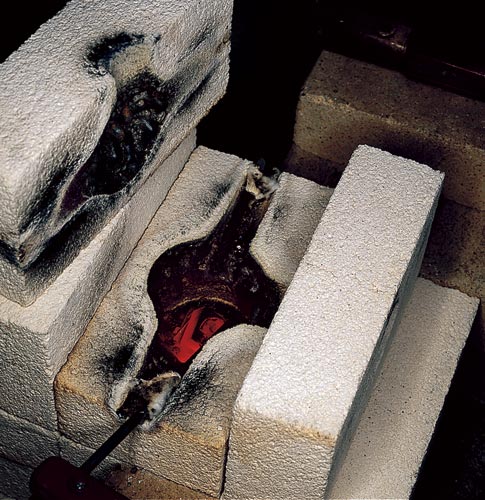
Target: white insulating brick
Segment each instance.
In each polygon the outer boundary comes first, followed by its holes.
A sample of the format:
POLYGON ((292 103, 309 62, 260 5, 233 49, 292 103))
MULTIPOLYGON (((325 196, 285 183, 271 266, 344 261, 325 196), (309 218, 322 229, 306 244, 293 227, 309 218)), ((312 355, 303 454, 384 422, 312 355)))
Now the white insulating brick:
POLYGON ((0 427, 1 431, 0 448, 0 456, 17 463, 32 467, 38 466, 42 461, 51 456, 57 456, 59 453, 59 445, 58 447, 59 436, 58 432, 48 431, 23 419, 18 418, 8 414, 0 410, 0 427))
MULTIPOLYGON (((56 398, 61 432, 72 441, 98 446, 117 425, 112 413, 122 401, 142 364, 146 350, 156 330, 157 319, 153 304, 147 292, 148 277, 154 263, 164 252, 182 243, 207 237, 233 204, 245 184, 250 162, 199 146, 194 152, 107 295, 56 379, 56 398)), ((136 436, 117 452, 119 458, 142 467, 160 476, 216 496, 222 485, 225 456, 233 405, 239 387, 259 345, 262 328, 243 326, 230 332, 218 334, 199 357, 193 373, 209 371, 209 361, 217 358, 221 371, 215 371, 208 385, 200 384, 203 390, 199 396, 182 401, 185 389, 191 386, 189 372, 176 394, 159 429, 151 433, 143 433, 136 436), (230 341, 223 350, 218 343, 230 341)), ((322 212, 326 202, 327 191, 308 181, 285 175, 268 208, 269 216, 264 218, 253 242, 267 275, 276 280, 281 289, 285 289, 288 272, 282 274, 282 282, 278 282, 279 267, 273 260, 279 260, 290 269, 295 269, 310 240, 317 222, 308 212, 307 205, 322 212), (276 235, 285 217, 294 250, 289 252, 276 235), (273 217, 282 201, 301 207, 300 216, 290 209, 273 217), (266 237, 276 242, 274 249, 269 246, 266 237), (299 200, 299 184, 306 201, 299 200)))
POLYGON ((418 279, 386 357, 367 406, 358 425, 346 457, 330 491, 329 498, 340 499, 384 498, 389 499, 405 499, 409 498, 446 395, 458 360, 476 313, 478 301, 455 290, 443 288, 423 279, 418 279))
POLYGON ((234 403, 246 375, 266 333, 266 329, 255 326, 242 324, 223 332, 211 338, 191 365, 180 387, 174 394, 156 433, 149 433, 132 442, 131 449, 135 451, 136 463, 146 470, 176 482, 214 496, 219 496, 223 483, 226 455, 234 403))
MULTIPOLYGON (((161 420, 152 432, 137 431, 125 440, 113 453, 113 460, 141 467, 159 476, 213 495, 218 495, 223 483, 226 449, 230 428, 233 405, 242 383, 259 348, 266 329, 255 326, 239 325, 211 338, 193 362, 173 396, 161 420)), ((57 397, 60 415, 60 429, 73 443, 88 443, 98 447, 117 425, 103 401, 97 398, 108 399, 110 387, 99 380, 94 396, 97 400, 88 400, 89 394, 76 394, 76 372, 87 368, 77 359, 75 364, 69 362, 60 374, 57 384, 57 397)), ((88 455, 87 451, 72 446, 64 449, 63 456, 78 463, 88 455)), ((87 342, 98 342, 97 338, 82 336, 81 347, 85 347, 87 342)), ((90 356, 93 350, 85 349, 90 356)))
POLYGON ((303 87, 300 95, 293 138, 294 146, 287 161, 295 168, 295 173, 305 170, 305 176, 321 178, 324 171, 343 170, 355 148, 360 144, 366 144, 411 158, 444 172, 446 176, 443 187, 443 196, 463 205, 483 210, 485 206, 485 144, 483 131, 485 111, 485 102, 470 99, 436 87, 411 80, 401 73, 324 50, 303 87))
POLYGON ((211 232, 232 204, 245 183, 247 169, 251 162, 202 147, 198 147, 192 155, 121 272, 76 346, 56 380, 56 398, 61 432, 68 438, 83 444, 89 443, 94 447, 99 446, 118 425, 112 414, 111 393, 113 384, 122 384, 125 379, 135 376, 143 361, 144 352, 151 341, 156 330, 157 319, 153 304, 147 292, 148 275, 154 263, 162 253, 176 245, 205 237, 211 232), (137 361, 128 363, 130 353, 137 361))
POLYGON ((273 321, 237 399, 231 433, 224 498, 317 499, 325 495, 331 472, 343 457, 390 338, 398 311, 404 303, 417 275, 443 179, 442 174, 420 164, 363 145, 357 149, 334 192, 304 257, 273 321))
POLYGON ((0 109, 2 117, 0 125, 0 256, 0 293, 26 306, 46 288, 111 216, 124 205, 160 163, 168 157, 224 93, 228 80, 230 30, 232 7, 231 0, 213 0, 209 2, 168 0, 91 0, 88 6, 84 0, 72 0, 59 14, 45 24, 22 46, 0 66, 0 109), (116 104, 118 96, 133 83, 134 76, 148 73, 158 80, 158 101, 143 95, 143 82, 139 93, 129 98, 134 102, 116 104), (126 169, 117 173, 118 163, 113 163, 113 172, 96 172, 110 155, 126 163, 126 169), (156 118, 130 111, 130 107, 143 106, 150 100, 158 109, 156 118), (106 137, 105 145, 96 167, 88 161, 101 137, 106 137), (145 144, 140 126, 156 134, 149 146, 145 144), (61 235, 68 244, 51 243, 48 254, 42 253, 53 237, 61 235), (84 195, 71 206, 64 200, 73 198, 68 194, 80 190, 84 195), (134 150, 120 153, 119 149, 132 144, 127 136, 133 138, 134 150), (104 187, 108 178, 119 179, 120 185, 104 187), (88 164, 88 173, 81 169, 88 164), (75 219, 74 228, 69 225, 75 219))
POLYGON ((12 499, 17 500, 28 500, 30 497, 29 482, 33 469, 31 468, 0 457, 0 495, 3 494, 12 499))
POLYGON ((153 174, 127 204, 91 242, 36 302, 25 308, 0 296, 0 349, 3 371, 0 381, 0 408, 11 414, 30 421, 49 430, 57 430, 57 416, 54 405, 53 385, 54 377, 65 362, 69 353, 88 323, 102 298, 109 288, 173 182, 182 168, 195 145, 195 130, 153 174))
POLYGON ((266 213, 251 244, 251 253, 268 275, 275 281, 284 285, 284 290, 288 287, 327 205, 333 190, 292 174, 283 173, 279 179, 280 188, 276 190, 266 213))
POLYGON ((325 172, 342 171, 352 153, 358 144, 366 144, 408 157, 444 172, 446 176, 443 186, 443 196, 466 206, 483 210, 485 206, 485 189, 482 180, 485 174, 485 152, 482 129, 477 123, 482 123, 485 112, 485 103, 458 95, 436 87, 411 80, 398 71, 388 69, 324 50, 304 85, 299 98, 293 141, 294 145, 287 161, 293 166, 296 173, 301 169, 311 176, 320 170, 318 178, 325 172))

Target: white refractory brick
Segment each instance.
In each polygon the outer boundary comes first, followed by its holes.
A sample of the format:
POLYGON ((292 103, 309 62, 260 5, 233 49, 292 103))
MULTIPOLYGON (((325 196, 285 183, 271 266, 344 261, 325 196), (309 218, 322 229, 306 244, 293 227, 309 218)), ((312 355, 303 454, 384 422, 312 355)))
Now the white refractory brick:
POLYGON ((343 170, 355 148, 360 144, 368 144, 390 152, 408 157, 444 172, 446 176, 443 188, 443 196, 471 208, 485 209, 485 142, 483 133, 485 112, 485 102, 473 100, 436 87, 411 80, 399 72, 327 51, 323 51, 300 93, 293 138, 294 145, 287 161, 295 173, 305 171, 305 177, 323 179, 326 175, 343 170))
POLYGON ((0 494, 4 494, 13 500, 28 500, 30 497, 29 482, 33 469, 5 459, 0 456, 0 494))
POLYGON ((54 377, 65 362, 69 353, 88 323, 102 298, 115 278, 193 149, 195 144, 195 130, 144 184, 132 198, 89 244, 36 302, 25 308, 0 296, 0 357, 3 368, 0 384, 0 409, 51 430, 57 430, 57 417, 54 406, 53 385, 54 377))
POLYGON ((458 360, 476 313, 478 301, 455 290, 442 288, 426 280, 418 279, 386 357, 367 406, 364 411, 346 457, 338 474, 329 497, 337 499, 366 498, 408 499, 412 489, 446 395, 458 360))
POLYGON ((399 310, 405 301, 417 275, 443 179, 442 174, 420 164, 365 146, 360 146, 354 154, 332 196, 322 219, 267 334, 237 399, 231 433, 224 498, 316 499, 324 496, 331 472, 343 457, 388 342, 399 310))
POLYGON ((58 432, 48 431, 27 421, 8 414, 0 410, 0 427, 1 431, 0 448, 0 456, 17 463, 32 467, 38 466, 42 461, 51 456, 56 456, 59 452, 58 442, 59 438, 58 432))
MULTIPOLYGON (((162 419, 154 430, 149 432, 138 431, 128 438, 113 454, 114 459, 141 467, 155 474, 192 488, 217 496, 222 488, 227 444, 233 407, 237 394, 263 339, 265 329, 249 325, 239 325, 210 339, 191 365, 169 403, 162 419)), ((78 394, 79 386, 71 381, 76 378, 76 371, 90 369, 76 358, 75 363, 69 362, 60 374, 57 384, 57 397, 60 416, 60 427, 63 433, 75 442, 89 443, 98 447, 114 428, 115 422, 104 401, 109 397, 109 386, 97 378, 98 385, 92 388, 91 401, 87 400, 88 393, 78 394)), ((92 338, 83 336, 79 346, 86 348, 86 342, 93 342, 92 338)))
POLYGON ((0 293, 25 305, 33 300, 57 276, 109 218, 128 200, 150 174, 180 143, 224 93, 228 76, 229 39, 232 5, 231 0, 212 0, 208 2, 193 0, 92 0, 87 7, 85 0, 72 0, 58 15, 44 25, 0 67, 0 107, 2 118, 0 125, 0 255, 0 293))
POLYGON ((222 488, 227 445, 234 402, 246 375, 266 333, 266 329, 249 325, 239 325, 210 339, 190 367, 179 390, 174 394, 160 427, 160 436, 146 439, 141 438, 138 444, 137 461, 142 467, 172 480, 217 496, 222 488), (152 466, 152 451, 157 455, 158 468, 152 466), (185 434, 185 439, 179 437, 180 433, 185 434), (199 385, 194 392, 194 384, 199 385), (174 467, 174 458, 178 465, 174 467))
POLYGON ((209 340, 188 370, 181 385, 173 397, 160 424, 158 434, 149 434, 132 442, 131 449, 136 451, 136 463, 145 469, 181 484, 214 495, 219 495, 223 484, 227 445, 234 403, 246 375, 266 333, 266 329, 249 325, 239 325, 231 329, 220 333, 209 340), (153 456, 157 456, 156 465, 153 464, 153 456))
POLYGON ((319 222, 333 192, 333 189, 321 186, 313 182, 284 172, 279 179, 280 187, 274 194, 272 201, 259 227, 256 235, 251 244, 251 253, 269 276, 279 283, 283 283, 285 289, 289 286, 315 229, 319 222), (305 244, 294 244, 302 239, 305 244), (275 253, 279 258, 274 258, 275 253))
MULTIPOLYGON (((154 263, 162 253, 182 243, 204 238, 211 232, 233 204, 245 183, 247 170, 251 163, 233 156, 199 147, 195 151, 107 295, 56 379, 56 396, 60 428, 66 437, 80 443, 88 443, 97 447, 117 425, 112 415, 124 398, 142 363, 145 352, 156 331, 157 319, 153 304, 147 293, 148 277, 154 263)), ((248 326, 217 335, 206 347, 221 357, 222 350, 217 347, 225 335, 233 343, 225 349, 226 359, 220 359, 219 367, 227 362, 226 369, 214 373, 222 380, 215 386, 206 387, 201 395, 180 405, 173 404, 159 431, 141 435, 121 449, 119 456, 156 474, 184 485, 212 494, 218 494, 223 478, 225 452, 234 401, 240 385, 256 351, 261 329, 248 326), (150 448, 161 454, 155 461, 150 448), (192 416, 184 421, 183 414, 192 416), (236 357, 236 344, 240 357, 236 357)), ((278 269, 273 260, 281 260, 291 270, 298 266, 292 259, 304 253, 314 229, 305 219, 309 214, 303 208, 299 219, 293 211, 280 215, 287 219, 289 234, 295 236, 292 245, 300 249, 287 253, 285 245, 277 244, 273 250, 264 245, 267 234, 272 239, 282 221, 271 216, 264 219, 253 241, 268 268, 262 267, 268 276, 276 280, 271 269, 278 269)), ((305 193, 307 205, 323 212, 327 192, 307 181, 286 175, 270 203, 267 213, 273 213, 282 199, 298 206, 300 193, 305 193), (295 187, 301 181, 301 192, 295 187)), ((206 363, 211 351, 206 349, 195 366, 206 363)), ((190 377, 180 388, 180 395, 190 383, 190 377)), ((285 290, 285 283, 276 281, 280 288, 285 290)))

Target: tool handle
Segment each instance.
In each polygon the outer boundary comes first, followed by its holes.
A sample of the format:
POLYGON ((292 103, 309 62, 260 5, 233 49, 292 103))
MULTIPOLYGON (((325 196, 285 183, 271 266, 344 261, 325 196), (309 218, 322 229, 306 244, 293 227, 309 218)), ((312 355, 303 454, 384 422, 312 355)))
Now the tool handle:
POLYGON ((89 475, 146 417, 146 411, 141 411, 134 414, 113 433, 79 468, 59 457, 53 457, 49 458, 36 468, 32 474, 30 487, 33 494, 32 500, 128 500, 123 496, 110 489, 101 482, 93 478, 89 475))
POLYGON ((81 469, 88 474, 92 472, 130 433, 145 419, 147 415, 145 410, 136 413, 131 416, 84 462, 79 469, 81 469))
POLYGON ((31 500, 128 500, 126 497, 112 490, 101 482, 92 477, 85 471, 74 466, 65 460, 59 457, 50 457, 44 461, 41 465, 36 468, 32 475, 30 485, 32 495, 31 500))

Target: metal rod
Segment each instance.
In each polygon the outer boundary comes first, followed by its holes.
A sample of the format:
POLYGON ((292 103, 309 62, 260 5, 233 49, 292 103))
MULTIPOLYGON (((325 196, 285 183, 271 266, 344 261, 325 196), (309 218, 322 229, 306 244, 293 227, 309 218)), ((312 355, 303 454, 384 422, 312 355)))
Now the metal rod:
POLYGON ((114 448, 118 446, 147 416, 146 410, 144 410, 136 413, 131 416, 81 465, 80 469, 89 474, 112 452, 114 448))

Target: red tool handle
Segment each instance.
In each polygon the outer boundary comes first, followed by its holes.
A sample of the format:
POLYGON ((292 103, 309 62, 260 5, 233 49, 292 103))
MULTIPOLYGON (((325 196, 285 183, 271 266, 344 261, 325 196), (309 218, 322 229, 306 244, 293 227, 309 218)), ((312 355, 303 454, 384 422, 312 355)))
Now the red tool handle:
POLYGON ((60 457, 51 457, 44 461, 33 473, 31 479, 31 487, 32 495, 31 500, 128 500, 127 497, 115 492, 99 481, 92 477, 86 472, 76 467, 60 457))

